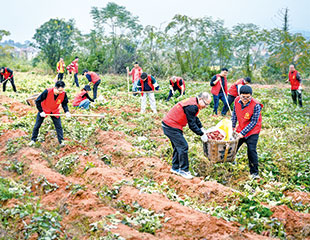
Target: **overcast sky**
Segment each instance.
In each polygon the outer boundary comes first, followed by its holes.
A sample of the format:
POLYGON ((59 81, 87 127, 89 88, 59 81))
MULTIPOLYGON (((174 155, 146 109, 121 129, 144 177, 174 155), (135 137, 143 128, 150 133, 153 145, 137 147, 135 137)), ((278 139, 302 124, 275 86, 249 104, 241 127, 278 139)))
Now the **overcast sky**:
MULTIPOLYGON (((170 21, 175 14, 183 14, 192 17, 197 17, 210 16, 214 19, 223 19, 226 27, 231 27, 238 23, 253 23, 258 25, 263 28, 273 28, 281 25, 281 21, 277 17, 279 10, 289 7, 290 27, 293 30, 303 30, 310 31, 310 0, 206 0, 113 0, 119 5, 123 6, 134 15, 139 17, 141 24, 145 25, 153 25, 157 27, 161 26, 170 21)), ((0 29, 9 30, 11 34, 3 40, 11 39, 21 42, 32 39, 36 29, 51 18, 75 19, 77 27, 84 33, 88 33, 90 29, 93 29, 93 23, 90 12, 92 6, 105 7, 107 3, 113 1, 97 0, 0 0, 1 11, 0 18, 0 29)))

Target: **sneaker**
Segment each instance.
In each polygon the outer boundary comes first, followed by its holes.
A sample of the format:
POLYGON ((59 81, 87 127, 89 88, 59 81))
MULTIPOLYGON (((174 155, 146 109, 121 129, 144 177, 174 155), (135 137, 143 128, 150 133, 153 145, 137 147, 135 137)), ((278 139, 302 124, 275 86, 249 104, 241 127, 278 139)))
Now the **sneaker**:
POLYGON ((193 177, 189 171, 185 172, 187 171, 180 170, 179 173, 179 175, 187 179, 192 179, 193 177))
POLYGON ((66 145, 65 141, 62 141, 59 146, 61 147, 61 148, 66 146, 66 145))
POLYGON ((180 174, 180 170, 179 169, 175 169, 171 168, 170 171, 172 173, 178 175, 180 174))
POLYGON ((35 145, 35 141, 31 140, 28 145, 28 146, 32 147, 31 146, 35 145))

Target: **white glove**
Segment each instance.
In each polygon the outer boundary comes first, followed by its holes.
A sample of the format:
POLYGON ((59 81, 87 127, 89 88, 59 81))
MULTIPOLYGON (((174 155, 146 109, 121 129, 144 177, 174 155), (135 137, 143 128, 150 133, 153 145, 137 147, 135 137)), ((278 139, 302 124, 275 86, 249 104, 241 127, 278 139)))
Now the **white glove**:
POLYGON ((206 134, 207 130, 206 129, 202 127, 200 130, 205 134, 206 134))
POLYGON ((71 117, 71 113, 70 112, 66 112, 66 117, 69 118, 71 117))
POLYGON ((45 116, 46 118, 46 113, 45 112, 41 112, 40 115, 40 116, 44 118, 45 116))
POLYGON ((204 142, 207 142, 208 138, 206 134, 205 134, 201 136, 201 140, 204 142))
POLYGON ((172 93, 174 96, 175 93, 172 89, 172 93))
POLYGON ((301 93, 302 89, 301 85, 300 85, 297 91, 298 91, 299 95, 301 93))

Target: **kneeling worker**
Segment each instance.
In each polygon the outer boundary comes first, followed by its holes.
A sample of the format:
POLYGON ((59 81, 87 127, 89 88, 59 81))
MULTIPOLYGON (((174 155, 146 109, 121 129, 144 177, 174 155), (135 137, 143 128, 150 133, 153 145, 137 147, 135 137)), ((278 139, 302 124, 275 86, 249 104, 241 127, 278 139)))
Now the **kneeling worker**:
POLYGON ((90 102, 94 102, 94 100, 89 96, 88 92, 92 90, 91 89, 89 85, 85 85, 85 86, 81 91, 81 92, 77 94, 73 101, 73 106, 76 107, 83 108, 87 110, 88 109, 89 109, 90 102))
POLYGON ((237 149, 238 150, 244 142, 247 146, 247 152, 249 164, 250 172, 252 178, 259 178, 258 161, 257 150, 257 144, 262 123, 262 117, 261 112, 263 105, 257 100, 252 97, 252 87, 245 85, 240 88, 240 96, 235 99, 235 103, 232 118, 232 125, 235 131, 236 124, 238 120, 238 125, 236 131, 239 135, 239 140, 237 149))
POLYGON ((172 167, 170 171, 175 174, 179 175, 187 179, 192 179, 193 177, 189 171, 188 148, 188 144, 183 135, 183 128, 188 124, 190 129, 196 134, 201 136, 205 134, 202 129, 202 124, 197 116, 200 110, 205 108, 211 103, 211 98, 209 94, 204 92, 195 97, 189 98, 179 102, 167 113, 162 122, 162 126, 164 134, 170 139, 173 149, 172 163, 172 167))
MULTIPOLYGON (((66 114, 66 117, 71 117, 68 108, 68 99, 66 94, 64 90, 66 84, 62 81, 56 81, 55 87, 44 90, 35 101, 38 112, 35 125, 32 134, 31 142, 29 144, 30 146, 34 145, 37 140, 39 130, 47 114, 59 114, 59 107, 61 103, 63 109, 66 114)), ((57 137, 60 145, 62 146, 66 145, 63 142, 63 131, 61 123, 61 120, 59 116, 51 116, 53 122, 57 133, 57 137)))

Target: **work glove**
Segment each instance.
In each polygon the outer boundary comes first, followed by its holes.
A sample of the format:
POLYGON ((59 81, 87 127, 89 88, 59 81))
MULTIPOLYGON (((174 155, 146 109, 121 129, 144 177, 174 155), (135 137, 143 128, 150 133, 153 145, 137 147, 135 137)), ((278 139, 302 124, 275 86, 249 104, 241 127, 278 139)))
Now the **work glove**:
POLYGON ((40 116, 44 118, 45 116, 46 118, 46 113, 45 112, 41 112, 40 115, 40 116))
POLYGON ((69 118, 71 117, 71 113, 70 112, 66 112, 66 117, 69 118))
POLYGON ((173 96, 175 93, 173 89, 172 92, 173 96))
POLYGON ((155 89, 157 92, 159 90, 159 86, 158 85, 155 89))
POLYGON ((299 94, 302 92, 302 88, 303 87, 299 86, 298 90, 297 90, 299 94))
POLYGON ((207 142, 208 138, 206 134, 205 134, 201 136, 201 140, 204 142, 207 142))
POLYGON ((202 127, 200 130, 205 134, 206 134, 207 130, 206 129, 202 127))

